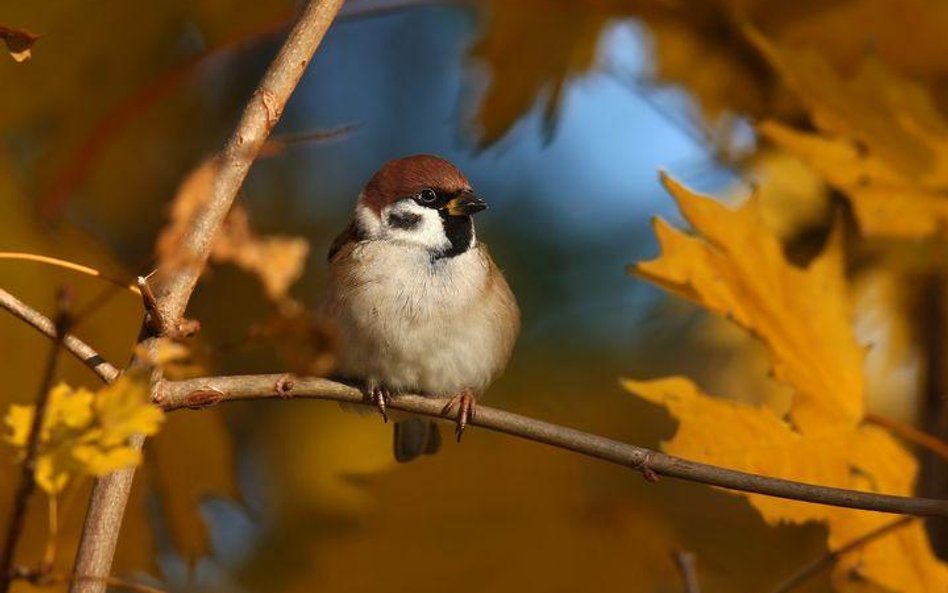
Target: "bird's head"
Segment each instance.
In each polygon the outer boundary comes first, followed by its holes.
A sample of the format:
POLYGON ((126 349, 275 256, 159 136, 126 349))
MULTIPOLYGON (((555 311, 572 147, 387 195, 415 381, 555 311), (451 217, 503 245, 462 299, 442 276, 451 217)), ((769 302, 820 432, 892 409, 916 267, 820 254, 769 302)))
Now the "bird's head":
POLYGON ((472 215, 487 208, 487 204, 474 194, 468 179, 449 161, 433 155, 415 155, 388 162, 375 174, 364 188, 356 208, 356 220, 364 237, 370 240, 387 240, 426 249, 436 259, 453 257, 465 252, 476 244, 472 215))

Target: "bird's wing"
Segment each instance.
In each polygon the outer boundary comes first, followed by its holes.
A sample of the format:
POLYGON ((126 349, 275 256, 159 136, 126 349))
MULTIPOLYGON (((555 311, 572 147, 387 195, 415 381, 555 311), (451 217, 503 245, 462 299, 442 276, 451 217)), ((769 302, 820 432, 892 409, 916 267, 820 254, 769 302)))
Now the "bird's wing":
POLYGON ((327 258, 330 262, 344 246, 357 242, 363 239, 362 233, 355 221, 351 221, 347 227, 335 238, 330 247, 327 258))

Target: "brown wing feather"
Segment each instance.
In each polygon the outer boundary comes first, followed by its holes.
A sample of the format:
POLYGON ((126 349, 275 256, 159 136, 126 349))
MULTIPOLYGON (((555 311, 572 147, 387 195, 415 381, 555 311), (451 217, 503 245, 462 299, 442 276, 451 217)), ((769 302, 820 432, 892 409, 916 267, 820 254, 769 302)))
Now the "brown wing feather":
POLYGON ((364 238, 362 233, 355 221, 351 221, 347 227, 335 238, 330 247, 327 258, 330 262, 342 248, 348 244, 360 241, 364 238))

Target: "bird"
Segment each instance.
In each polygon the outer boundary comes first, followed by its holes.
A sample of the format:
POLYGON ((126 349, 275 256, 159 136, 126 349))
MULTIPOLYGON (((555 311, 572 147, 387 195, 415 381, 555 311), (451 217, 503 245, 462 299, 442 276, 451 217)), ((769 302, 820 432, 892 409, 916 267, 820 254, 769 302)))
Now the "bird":
MULTIPOLYGON (((457 408, 455 433, 458 441, 477 410, 477 401, 503 372, 511 356, 520 328, 521 314, 516 298, 485 244, 476 235, 473 216, 487 208, 487 203, 476 194, 464 174, 448 160, 427 153, 387 161, 370 179, 358 196, 351 222, 332 243, 328 254, 329 268, 328 291, 322 307, 323 317, 339 331, 336 375, 360 383, 366 397, 388 422, 387 406, 400 394, 409 393, 448 400, 442 412, 447 417, 457 408)), ((410 415, 394 422, 394 454, 397 461, 406 462, 438 450, 442 442, 435 422, 410 415)))

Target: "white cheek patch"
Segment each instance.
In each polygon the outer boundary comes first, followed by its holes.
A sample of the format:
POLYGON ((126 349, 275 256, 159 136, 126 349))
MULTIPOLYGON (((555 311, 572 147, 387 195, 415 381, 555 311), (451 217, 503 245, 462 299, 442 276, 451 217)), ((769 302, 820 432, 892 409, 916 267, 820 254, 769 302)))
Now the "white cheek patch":
POLYGON ((382 229, 382 238, 390 239, 419 246, 432 251, 444 250, 450 247, 450 242, 445 234, 440 214, 436 210, 418 205, 413 199, 403 199, 383 209, 380 222, 382 229))
POLYGON ((382 223, 378 216, 370 209, 362 204, 360 195, 359 203, 356 208, 355 217, 358 225, 365 237, 372 239, 380 238, 382 231, 382 223))

